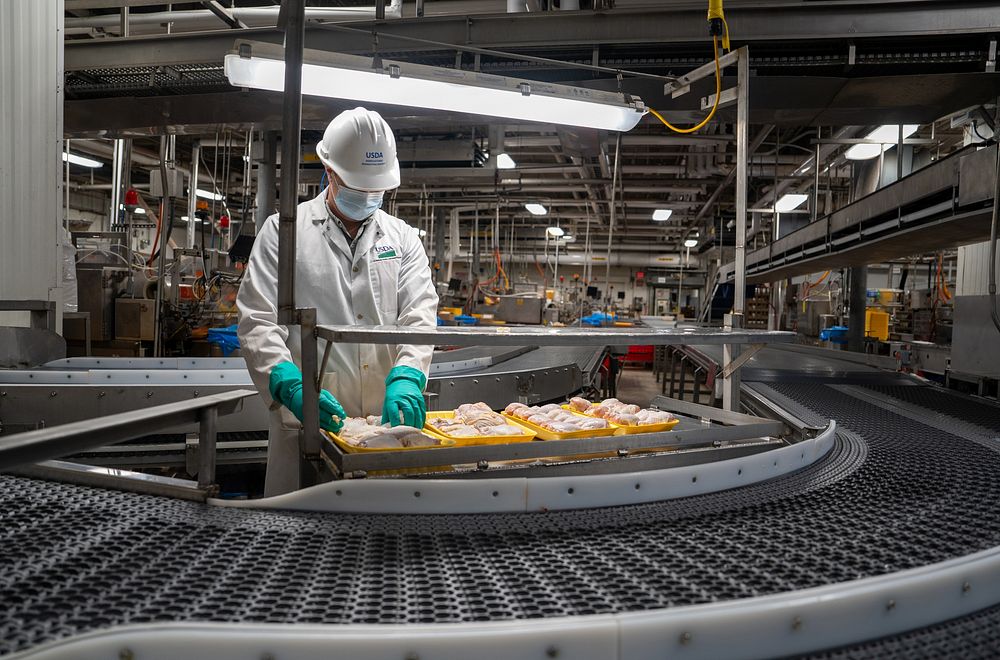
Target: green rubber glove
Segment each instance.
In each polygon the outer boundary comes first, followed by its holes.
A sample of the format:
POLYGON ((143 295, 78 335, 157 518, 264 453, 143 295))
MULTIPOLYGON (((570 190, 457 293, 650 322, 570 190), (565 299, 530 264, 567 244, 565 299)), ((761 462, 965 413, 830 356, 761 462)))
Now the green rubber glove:
POLYGON ((393 426, 403 425, 423 428, 426 418, 426 406, 423 394, 423 390, 426 384, 426 376, 420 371, 414 368, 406 366, 397 366, 390 371, 386 379, 386 391, 383 408, 382 423, 389 423, 393 426))
MULTIPOLYGON (((281 362, 271 372, 269 382, 269 391, 273 399, 283 405, 301 422, 303 418, 303 381, 301 372, 297 366, 291 362, 281 362)), ((347 416, 342 407, 332 394, 326 390, 319 390, 319 419, 320 427, 331 432, 338 432, 342 427, 347 416)))

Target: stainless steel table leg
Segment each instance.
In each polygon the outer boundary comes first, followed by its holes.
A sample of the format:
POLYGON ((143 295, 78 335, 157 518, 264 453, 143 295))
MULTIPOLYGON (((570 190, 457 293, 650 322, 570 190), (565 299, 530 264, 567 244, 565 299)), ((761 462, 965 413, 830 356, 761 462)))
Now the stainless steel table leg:
POLYGON ((217 429, 218 411, 215 406, 205 409, 200 413, 198 483, 199 487, 205 488, 213 484, 215 480, 216 460, 217 429))

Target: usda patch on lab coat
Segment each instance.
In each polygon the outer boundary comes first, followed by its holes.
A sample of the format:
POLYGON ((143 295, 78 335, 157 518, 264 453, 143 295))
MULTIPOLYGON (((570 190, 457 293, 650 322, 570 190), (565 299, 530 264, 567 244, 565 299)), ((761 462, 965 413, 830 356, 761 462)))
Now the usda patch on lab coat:
POLYGON ((401 256, 398 250, 392 245, 382 243, 384 244, 378 244, 373 248, 376 261, 380 261, 396 259, 400 259, 401 256))

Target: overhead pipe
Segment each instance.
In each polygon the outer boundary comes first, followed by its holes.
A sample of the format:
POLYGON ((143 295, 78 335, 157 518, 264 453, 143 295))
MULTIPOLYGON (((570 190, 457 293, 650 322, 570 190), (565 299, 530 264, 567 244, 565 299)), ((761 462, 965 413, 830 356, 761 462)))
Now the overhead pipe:
MULTIPOLYGON (((615 251, 608 262, 604 256, 590 256, 589 261, 585 252, 560 252, 560 265, 565 266, 605 265, 609 267, 661 268, 666 269, 680 267, 684 256, 678 253, 647 253, 615 251)), ((505 258, 511 263, 535 263, 539 259, 535 254, 515 253, 505 258)), ((474 255, 466 252, 456 254, 453 258, 456 263, 471 264, 474 255)), ((686 271, 697 270, 700 266, 700 259, 692 255, 692 262, 684 267, 686 271)))

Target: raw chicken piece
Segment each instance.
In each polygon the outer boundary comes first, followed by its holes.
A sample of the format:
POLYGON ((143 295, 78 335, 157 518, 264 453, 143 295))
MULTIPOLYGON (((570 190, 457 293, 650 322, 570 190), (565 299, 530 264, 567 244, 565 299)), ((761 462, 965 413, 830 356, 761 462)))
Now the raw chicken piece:
POLYGON ((453 431, 449 431, 448 434, 454 437, 473 437, 481 434, 473 427, 466 426, 462 426, 462 427, 453 431))
POLYGON ((674 417, 668 412, 652 410, 653 409, 642 409, 637 415, 641 424, 646 425, 658 424, 670 422, 674 417))
POLYGON ((588 419, 580 421, 580 426, 585 430, 592 430, 608 428, 608 424, 606 420, 602 419, 588 419))
POLYGON ((608 406, 602 403, 595 406, 588 410, 588 414, 598 417, 607 419, 613 414, 613 410, 608 406))
POLYGON ((404 447, 428 447, 440 445, 440 441, 425 434, 417 432, 419 433, 411 433, 401 438, 404 447))
POLYGON ((526 409, 529 407, 523 403, 515 402, 510 404, 506 407, 504 411, 506 414, 515 415, 517 410, 526 409))
POLYGON ((574 397, 570 399, 569 404, 573 409, 582 412, 586 411, 592 406, 591 402, 587 400, 580 397, 574 397))
POLYGON ((381 434, 360 441, 357 446, 372 449, 398 449, 404 446, 401 440, 394 436, 381 434))
POLYGON ((547 404, 540 407, 539 410, 544 413, 548 413, 554 411, 561 410, 560 406, 556 404, 547 404))
POLYGON ((524 430, 514 426, 505 424, 505 425, 496 426, 491 428, 491 435, 502 436, 524 435, 524 430))
POLYGON ((608 418, 613 423, 625 426, 635 425, 639 425, 639 419, 635 414, 619 413, 620 414, 615 414, 608 418))
POLYGON ((548 429, 560 433, 567 433, 580 430, 579 428, 567 423, 563 422, 558 422, 554 421, 549 423, 548 429))
POLYGON ((467 414, 462 417, 462 421, 467 424, 474 425, 481 423, 488 425, 500 425, 504 423, 503 417, 491 411, 489 413, 481 412, 467 414))

